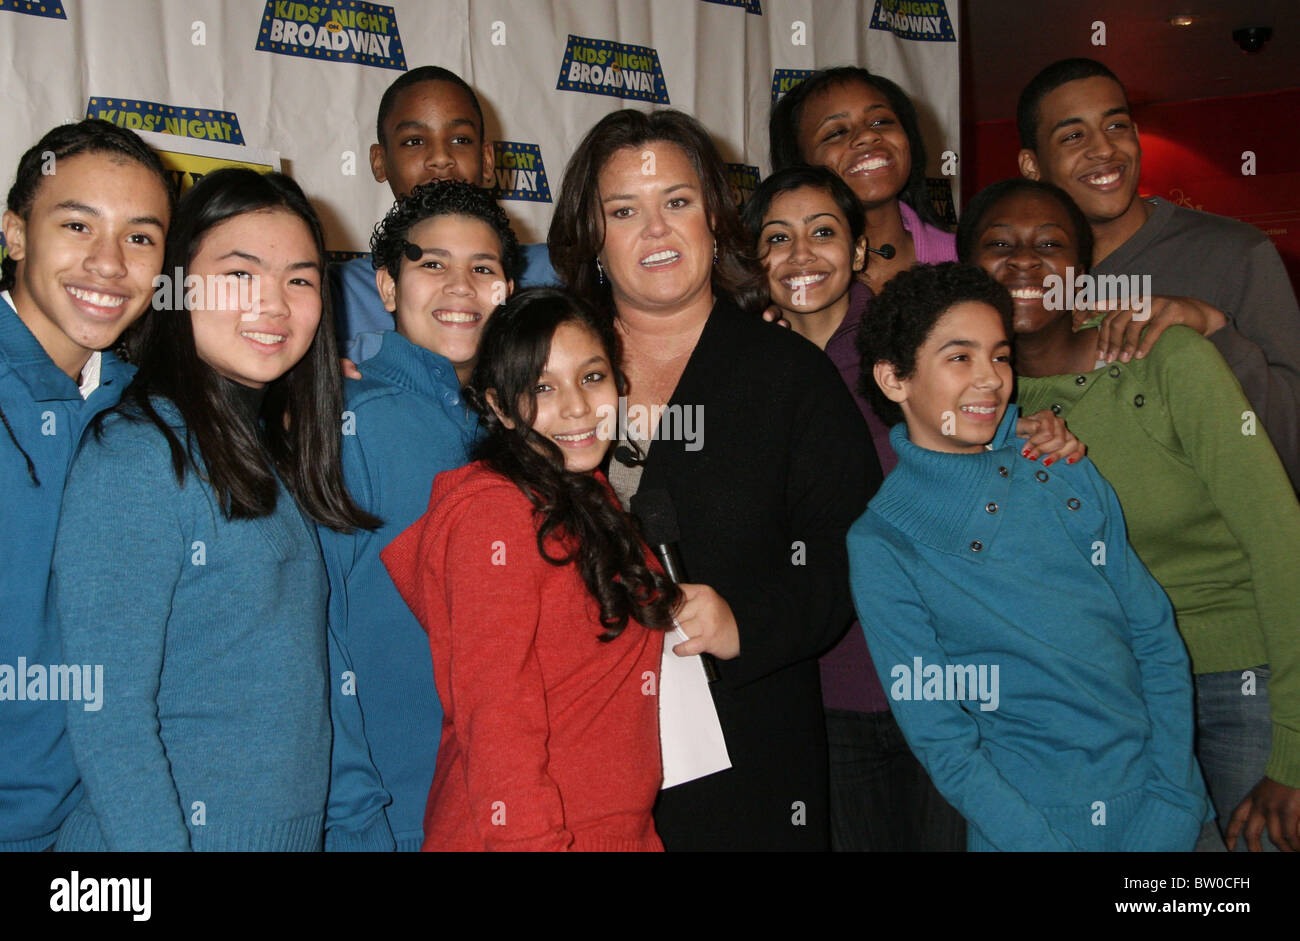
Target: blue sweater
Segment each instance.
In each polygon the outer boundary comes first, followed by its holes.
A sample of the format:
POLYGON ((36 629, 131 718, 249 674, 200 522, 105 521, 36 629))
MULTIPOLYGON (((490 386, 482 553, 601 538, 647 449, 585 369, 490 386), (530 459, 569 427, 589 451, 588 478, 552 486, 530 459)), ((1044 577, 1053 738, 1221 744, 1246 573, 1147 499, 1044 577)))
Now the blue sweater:
MULTIPOLYGON (((376 271, 372 266, 371 255, 366 254, 330 266, 329 271, 339 349, 356 362, 368 359, 377 350, 378 340, 373 334, 394 329, 394 316, 384 306, 376 285, 376 271)), ((550 262, 548 249, 545 243, 521 245, 525 264, 515 288, 558 285, 559 280, 550 262)))
MULTIPOLYGON (((164 438, 152 423, 130 421, 118 413, 107 417, 102 440, 88 435, 68 481, 54 561, 53 596, 60 615, 65 652, 70 661, 103 665, 105 693, 100 711, 68 710, 68 728, 87 796, 69 816, 59 836, 59 850, 320 850, 328 780, 330 735, 326 679, 326 580, 315 530, 282 485, 273 514, 256 520, 226 520, 209 488, 190 467, 183 486, 178 484, 164 438)), ((154 405, 184 441, 185 430, 175 406, 158 398, 154 405)))
POLYGON ((1117 497, 1088 459, 1046 470, 1018 457, 1014 431, 1018 410, 1010 405, 989 450, 971 455, 942 453, 913 446, 903 423, 893 427, 890 438, 900 462, 848 535, 853 595, 874 662, 904 735, 942 794, 967 818, 970 850, 1191 850, 1210 811, 1193 751, 1192 691, 1188 657, 1176 629, 1170 603, 1129 546, 1117 497))
MULTIPOLYGON (((108 353, 102 354, 100 386, 84 401, 75 382, 57 366, 10 306, 0 299, 0 496, 4 536, 0 540, 0 598, 3 606, 0 659, 0 851, 41 850, 53 844, 61 823, 82 796, 77 771, 65 730, 66 702, 48 698, 54 692, 47 683, 36 684, 39 676, 50 677, 51 667, 69 662, 61 654, 57 619, 46 598, 65 481, 84 430, 95 415, 115 405, 135 370, 108 353)), ((82 705, 89 704, 90 690, 81 689, 82 705)), ((59 686, 76 693, 68 683, 59 686)))
POLYGON ((331 587, 330 607, 331 711, 334 724, 334 746, 326 841, 327 850, 391 849, 418 850, 422 844, 424 812, 434 773, 443 715, 435 686, 428 638, 394 586, 380 558, 380 551, 427 511, 435 475, 466 464, 478 419, 461 400, 459 383, 450 362, 392 331, 380 334, 380 350, 364 362, 363 380, 346 382, 343 462, 348 488, 358 505, 384 519, 380 530, 347 534, 319 530, 331 587))

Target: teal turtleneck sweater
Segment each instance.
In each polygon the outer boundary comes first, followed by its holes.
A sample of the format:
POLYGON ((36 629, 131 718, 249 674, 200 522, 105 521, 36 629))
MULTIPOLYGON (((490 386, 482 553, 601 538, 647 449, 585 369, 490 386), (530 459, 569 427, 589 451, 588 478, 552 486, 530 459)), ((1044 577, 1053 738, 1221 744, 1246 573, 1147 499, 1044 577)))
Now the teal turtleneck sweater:
POLYGON ((890 432, 899 463, 848 536, 853 594, 874 662, 904 736, 946 798, 967 818, 971 850, 1191 850, 1210 811, 1194 754, 1190 665, 1166 597, 1128 545, 1117 497, 1088 459, 1047 469, 1018 458, 1014 431, 1018 410, 1010 405, 988 450, 973 455, 929 451, 910 443, 904 423, 890 432))

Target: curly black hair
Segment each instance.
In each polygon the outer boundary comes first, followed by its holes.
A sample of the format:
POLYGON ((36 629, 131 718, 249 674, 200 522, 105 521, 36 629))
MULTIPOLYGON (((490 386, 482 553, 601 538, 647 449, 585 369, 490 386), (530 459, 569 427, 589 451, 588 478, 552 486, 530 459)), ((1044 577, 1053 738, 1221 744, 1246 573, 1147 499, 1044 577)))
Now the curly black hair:
POLYGON ((407 236, 413 227, 426 219, 442 215, 460 215, 481 220, 496 232, 501 244, 501 259, 507 280, 517 281, 523 268, 523 256, 508 217, 488 191, 462 181, 445 180, 431 182, 417 186, 407 195, 399 197, 387 214, 376 226, 370 240, 373 267, 377 270, 386 268, 395 281, 399 280, 402 259, 407 257, 407 236))
POLYGON ((872 301, 867 314, 861 321, 857 338, 857 348, 861 358, 859 390, 882 420, 891 425, 904 420, 902 408, 884 395, 874 378, 874 365, 879 362, 891 363, 899 379, 908 379, 915 373, 917 353, 943 314, 955 305, 967 302, 986 303, 1001 315, 1008 338, 1012 335, 1013 302, 1008 291, 979 267, 951 262, 936 265, 917 265, 896 275, 872 301))
POLYGON ((981 233, 989 211, 1005 198, 1023 194, 1040 194, 1056 200, 1066 213, 1074 230, 1073 243, 1077 251, 1080 271, 1085 274, 1090 270, 1094 244, 1092 229, 1082 211, 1066 192, 1053 184, 1017 176, 991 184, 977 194, 965 209, 956 234, 956 244, 959 261, 970 264, 976 251, 975 241, 981 233))
POLYGON ((618 394, 626 394, 627 382, 620 368, 620 343, 611 321, 567 289, 538 287, 521 290, 495 312, 485 328, 476 366, 464 393, 486 431, 473 456, 512 481, 533 503, 538 520, 537 547, 545 561, 558 566, 575 562, 589 592, 599 605, 604 642, 619 636, 632 616, 646 627, 665 630, 672 627, 672 614, 680 599, 680 590, 667 576, 647 564, 644 545, 632 519, 613 502, 607 486, 591 474, 568 471, 558 446, 531 429, 536 412, 535 387, 548 359, 553 336, 560 326, 569 322, 589 331, 602 344, 618 394), (509 427, 489 406, 488 392, 509 423, 509 427), (571 544, 572 550, 556 557, 547 549, 571 544))

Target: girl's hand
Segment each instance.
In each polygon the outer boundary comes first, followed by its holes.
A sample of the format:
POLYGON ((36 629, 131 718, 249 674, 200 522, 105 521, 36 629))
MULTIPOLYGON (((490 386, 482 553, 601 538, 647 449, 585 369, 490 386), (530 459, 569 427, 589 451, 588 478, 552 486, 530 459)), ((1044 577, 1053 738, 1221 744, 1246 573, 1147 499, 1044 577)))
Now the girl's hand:
POLYGON ((790 328, 790 323, 786 319, 782 317, 780 308, 773 304, 763 311, 762 317, 766 322, 774 322, 786 328, 790 328))
POLYGON ((340 359, 340 367, 342 375, 346 378, 357 380, 361 379, 362 375, 355 363, 349 358, 344 357, 340 359))
POLYGON ((1016 433, 1017 438, 1028 438, 1028 442, 1021 452, 1028 460, 1037 460, 1040 455, 1046 455, 1041 465, 1046 467, 1062 459, 1072 465, 1086 455, 1086 447, 1067 427, 1065 421, 1048 408, 1030 416, 1022 416, 1018 419, 1016 433))
POLYGON ((676 624, 690 639, 675 645, 672 649, 679 657, 707 653, 724 660, 735 659, 740 653, 740 638, 734 615, 726 601, 708 585, 680 584, 683 599, 675 615, 676 624))

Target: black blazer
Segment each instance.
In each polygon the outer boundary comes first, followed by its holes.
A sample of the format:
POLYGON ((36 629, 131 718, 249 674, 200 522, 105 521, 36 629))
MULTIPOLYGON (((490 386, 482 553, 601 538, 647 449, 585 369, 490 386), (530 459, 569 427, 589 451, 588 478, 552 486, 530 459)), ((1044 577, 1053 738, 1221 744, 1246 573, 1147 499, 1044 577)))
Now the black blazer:
POLYGON ((717 300, 669 405, 703 406, 703 446, 693 452, 683 440, 654 440, 638 489, 666 488, 675 505, 681 533, 679 547, 688 580, 713 587, 731 606, 739 628, 741 653, 735 661, 718 661, 719 677, 712 689, 733 768, 660 793, 655 810, 657 828, 667 850, 829 850, 827 751, 817 658, 837 643, 854 617, 848 577, 846 533, 881 483, 882 475, 866 424, 832 362, 821 350, 793 332, 740 311, 728 299, 717 300))

